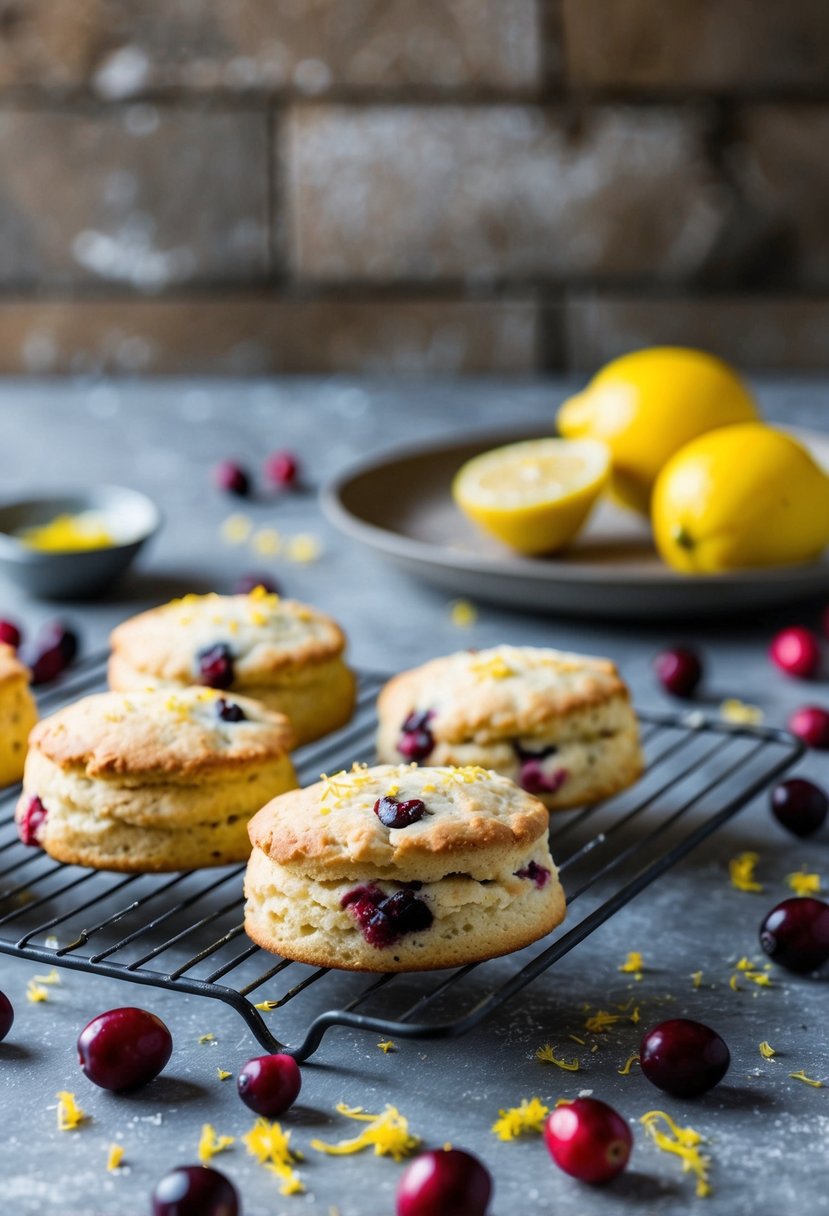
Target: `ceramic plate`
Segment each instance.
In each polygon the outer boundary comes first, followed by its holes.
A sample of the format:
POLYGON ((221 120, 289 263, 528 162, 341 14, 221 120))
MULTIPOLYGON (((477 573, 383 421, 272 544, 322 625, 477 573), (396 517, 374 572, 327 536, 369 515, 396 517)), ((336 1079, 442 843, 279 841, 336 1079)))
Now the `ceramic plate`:
MULTIPOLYGON (((532 558, 516 555, 479 531, 455 508, 450 491, 451 479, 463 462, 493 447, 540 435, 541 427, 480 435, 403 449, 349 468, 323 490, 323 507, 334 524, 347 535, 366 544, 402 568, 460 596, 496 602, 521 609, 609 618, 650 619, 674 615, 714 615, 779 606, 829 593, 829 552, 820 562, 797 567, 744 571, 714 576, 680 576, 663 564, 655 552, 646 521, 606 501, 600 503, 586 528, 569 549, 552 557, 532 558)), ((829 435, 791 429, 829 473, 829 435)))

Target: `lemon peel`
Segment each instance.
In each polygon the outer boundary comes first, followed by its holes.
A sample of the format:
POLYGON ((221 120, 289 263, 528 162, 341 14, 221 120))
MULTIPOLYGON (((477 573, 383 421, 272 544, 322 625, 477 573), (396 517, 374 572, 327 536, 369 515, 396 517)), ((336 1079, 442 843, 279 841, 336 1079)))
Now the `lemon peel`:
POLYGON ((47 988, 37 983, 36 978, 32 978, 27 982, 26 991, 26 996, 28 1001, 32 1003, 39 1003, 46 1002, 49 998, 49 994, 47 988))
POLYGON ((618 1075, 625 1076, 630 1075, 632 1068, 635 1064, 640 1064, 640 1058, 637 1052, 630 1056, 629 1056, 622 1068, 617 1070, 618 1075))
POLYGON ((56 1095, 58 1099, 57 1114, 57 1125, 59 1131, 69 1131, 77 1129, 89 1118, 77 1103, 74 1094, 68 1091, 59 1091, 56 1095))
POLYGON ((114 1143, 109 1146, 106 1164, 106 1168, 108 1172, 114 1172, 118 1169, 122 1162, 125 1154, 124 1148, 120 1144, 114 1143))
POLYGON ((536 1060, 542 1063, 550 1063, 566 1071, 578 1071, 580 1068, 579 1060, 575 1058, 571 1061, 560 1059, 555 1056, 554 1050, 550 1044, 546 1044, 535 1051, 535 1056, 536 1060))
POLYGON ((712 1193, 709 1181, 710 1157, 700 1152, 699 1147, 705 1140, 693 1127, 680 1127, 665 1111, 653 1110, 643 1115, 640 1120, 658 1148, 662 1151, 676 1155, 683 1161, 683 1172, 693 1172, 696 1176, 696 1193, 698 1197, 708 1197, 712 1193), (661 1121, 669 1131, 662 1130, 657 1126, 661 1121))
POLYGON ((641 953, 637 951, 632 951, 627 954, 626 961, 618 966, 618 971, 625 973, 632 973, 637 981, 642 980, 643 976, 642 972, 644 967, 643 957, 641 953))
POLYGON ((814 1088, 820 1088, 824 1087, 824 1083, 821 1080, 808 1077, 803 1070, 801 1070, 789 1074, 790 1079, 794 1079, 814 1088))
POLYGON ((448 604, 450 619, 455 628, 468 629, 475 625, 478 618, 478 610, 470 601, 463 599, 455 599, 448 604))
POLYGON ((397 1050, 395 1043, 391 1040, 377 1042, 377 1046, 384 1054, 395 1053, 397 1050))
POLYGON ((241 1137, 250 1155, 254 1156, 260 1164, 278 1177, 281 1182, 280 1193, 284 1195, 304 1193, 304 1184, 292 1166, 302 1160, 302 1155, 290 1147, 291 1131, 284 1132, 278 1122, 270 1122, 261 1116, 255 1122, 249 1131, 241 1137))
POLYGON ((729 861, 729 874, 732 886, 736 889, 744 892, 755 893, 763 892, 764 887, 755 879, 755 869, 760 857, 756 852, 745 851, 729 861))
POLYGON ((202 1127, 197 1152, 199 1162, 203 1165, 208 1165, 214 1156, 226 1150, 236 1142, 233 1136, 218 1135, 214 1127, 209 1123, 204 1123, 202 1127))
POLYGON ((764 1059, 772 1059, 777 1055, 777 1051, 766 1041, 762 1041, 759 1045, 759 1052, 764 1059))
POLYGON ((797 871, 786 876, 786 881, 792 891, 799 896, 807 896, 819 894, 821 890, 821 880, 819 874, 797 871))
POLYGON ((329 1144, 319 1139, 311 1140, 311 1147, 317 1151, 332 1156, 353 1154, 372 1147, 376 1156, 391 1156, 395 1162, 400 1162, 415 1152, 421 1143, 420 1138, 410 1133, 407 1119, 393 1106, 387 1104, 381 1113, 369 1114, 361 1107, 351 1107, 341 1102, 336 1108, 337 1112, 348 1118, 368 1124, 358 1135, 335 1144, 329 1144))
POLYGON ((510 1141, 528 1133, 539 1133, 543 1131, 544 1121, 550 1110, 537 1096, 528 1100, 523 1098, 518 1107, 508 1108, 499 1110, 499 1117, 493 1124, 491 1130, 501 1141, 510 1141))
POLYGON ((224 1081, 232 1077, 232 1072, 223 1069, 219 1067, 217 1067, 218 1080, 224 1081))

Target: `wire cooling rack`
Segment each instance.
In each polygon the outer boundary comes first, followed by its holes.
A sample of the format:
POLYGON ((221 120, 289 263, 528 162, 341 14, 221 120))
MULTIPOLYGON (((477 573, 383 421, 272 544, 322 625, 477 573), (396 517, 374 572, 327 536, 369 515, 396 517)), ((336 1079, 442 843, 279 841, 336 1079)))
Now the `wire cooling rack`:
MULTIPOLYGON (((648 766, 644 777, 631 789, 595 807, 553 816, 551 846, 568 898, 566 923, 551 937, 508 958, 442 972, 369 976, 305 966, 261 951, 243 933, 242 865, 167 875, 122 875, 64 865, 19 842, 12 817, 19 786, 0 795, 0 953, 223 1001, 240 1013, 263 1048, 305 1059, 316 1051, 329 1028, 340 1025, 391 1037, 432 1038, 462 1035, 525 988, 729 819, 803 754, 800 743, 782 730, 727 724, 694 711, 682 713, 643 712, 639 716, 648 766)), ((362 674, 356 715, 347 729, 298 751, 295 758, 301 783, 373 757, 374 701, 384 677, 362 674)), ((43 713, 105 686, 104 659, 98 655, 76 668, 71 678, 39 699, 43 713)))

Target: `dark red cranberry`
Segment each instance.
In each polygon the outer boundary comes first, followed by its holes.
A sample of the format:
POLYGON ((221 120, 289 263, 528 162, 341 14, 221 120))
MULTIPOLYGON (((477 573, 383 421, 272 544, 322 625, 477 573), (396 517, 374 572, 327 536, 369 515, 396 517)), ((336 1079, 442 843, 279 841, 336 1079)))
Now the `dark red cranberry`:
POLYGON ((241 1216, 240 1202, 236 1189, 224 1174, 210 1167, 192 1165, 178 1167, 163 1177, 156 1186, 152 1196, 152 1216, 241 1216))
POLYGON ((799 626, 793 626, 780 631, 774 638, 770 646, 769 653, 772 662, 783 672, 794 677, 805 678, 813 676, 821 665, 821 651, 819 639, 812 630, 799 626))
POLYGON ((127 1091, 143 1086, 155 1078, 166 1066, 172 1052, 172 1038, 166 1025, 153 1013, 134 1007, 123 1007, 106 1012, 91 1020, 80 1034, 77 1045, 80 1065, 87 1078, 100 1087, 111 1091, 127 1091))
POLYGON ((811 897, 792 897, 781 902, 767 914, 760 927, 760 942, 763 949, 773 961, 796 973, 809 973, 819 968, 829 960, 829 904, 819 899, 811 897))
POLYGON ((540 760, 526 760, 521 766, 519 777, 519 784, 526 792, 536 795, 556 793, 566 781, 569 774, 566 769, 558 768, 551 773, 545 773, 540 760))
POLYGON ((408 761, 420 762, 430 754, 434 746, 434 739, 428 724, 434 715, 434 711, 429 710, 418 712, 411 712, 401 726, 401 733, 397 746, 399 752, 408 761))
POLYGON ((20 646, 22 639, 22 634, 17 625, 10 621, 6 620, 0 620, 0 642, 10 646, 16 649, 20 646))
POLYGON ((299 463, 296 457, 289 451, 279 451, 268 457, 265 466, 266 477, 273 484, 282 488, 289 488, 294 486, 297 482, 299 471, 299 463))
POLYGON ((598 1099, 583 1097, 556 1107, 549 1116, 545 1125, 545 1140, 550 1154, 555 1162, 564 1172, 586 1183, 599 1184, 607 1182, 624 1170, 629 1160, 633 1144, 633 1138, 628 1124, 613 1108, 598 1099))
POLYGON ((234 678, 234 667, 232 654, 228 645, 224 643, 216 643, 211 646, 201 649, 197 655, 199 676, 202 683, 210 687, 221 689, 227 689, 232 685, 234 678))
POLYGON ((250 492, 251 486, 250 479, 246 471, 237 463, 227 460, 217 465, 214 471, 214 480, 217 487, 224 492, 240 497, 246 497, 250 492))
POLYGON ((246 720, 246 716, 243 710, 237 703, 228 701, 223 698, 219 698, 217 702, 217 712, 220 719, 224 721, 234 723, 246 720))
POLYGON ((802 778, 791 778, 776 785, 771 792, 771 806, 772 812, 780 824, 795 835, 801 837, 807 837, 823 826, 829 810, 829 800, 824 790, 816 785, 802 778))
POLYGON ((392 797, 386 796, 377 800, 374 805, 374 812, 385 826, 391 829, 402 829, 420 820, 426 812, 426 807, 422 800, 416 799, 404 801, 399 801, 392 797))
POLYGON ((663 1022, 646 1033, 640 1043, 640 1062, 642 1071, 648 1080, 658 1088, 676 1097, 686 1098, 698 1096, 717 1085, 725 1075, 730 1063, 730 1052, 724 1040, 711 1028, 694 1020, 679 1018, 663 1022))
POLYGON ((18 834, 23 844, 29 846, 40 846, 40 836, 48 815, 48 811, 38 796, 33 796, 18 821, 18 834))
POLYGON ((538 889, 543 889, 547 884, 551 877, 551 871, 532 860, 527 866, 515 872, 515 876, 524 879, 531 880, 538 889))
POLYGON ((233 594, 240 595, 248 594, 260 587, 270 594, 279 594, 279 589, 274 580, 267 576, 262 574, 251 573, 240 576, 236 581, 233 587, 233 594))
POLYGON ((396 1216, 485 1216, 492 1193, 492 1181, 489 1172, 476 1157, 460 1149, 448 1149, 422 1153, 408 1165, 401 1176, 398 1186, 396 1204, 396 1216))
POLYGON ((658 654, 653 662, 655 672, 664 689, 671 695, 682 698, 691 698, 702 678, 703 670, 700 658, 693 650, 683 647, 674 647, 658 654))
POLYGON ((4 1040, 11 1030, 14 1020, 14 1009, 6 994, 0 991, 0 1041, 4 1040))
POLYGON ((829 749, 829 711, 817 706, 805 706, 794 712, 788 720, 788 729, 810 747, 817 749, 829 749))
POLYGON ((20 650, 20 658, 30 670, 33 685, 41 685, 50 682, 58 677, 65 670, 67 665, 63 653, 57 646, 43 650, 28 645, 20 650))
POLYGON ((77 633, 58 619, 45 623, 37 633, 37 647, 44 652, 53 648, 57 648, 63 656, 66 665, 68 666, 76 657, 79 649, 79 641, 77 633))
POLYGON ((257 1113, 268 1118, 276 1118, 289 1109, 295 1101, 301 1089, 301 1072, 296 1062, 291 1056, 284 1054, 272 1054, 250 1059, 239 1072, 237 1078, 237 1088, 239 1096, 248 1107, 257 1113))
POLYGON ((380 948, 391 946, 404 934, 425 930, 431 926, 433 919, 431 911, 424 901, 417 898, 411 887, 405 887, 388 896, 375 886, 368 884, 351 890, 341 899, 341 906, 350 909, 356 918, 364 938, 370 945, 380 948))

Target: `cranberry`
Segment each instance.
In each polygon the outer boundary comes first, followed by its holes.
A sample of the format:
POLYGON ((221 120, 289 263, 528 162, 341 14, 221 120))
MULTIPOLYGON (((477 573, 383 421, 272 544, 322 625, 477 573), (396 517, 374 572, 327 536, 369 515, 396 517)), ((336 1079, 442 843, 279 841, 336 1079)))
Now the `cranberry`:
POLYGON ((547 884, 551 877, 551 871, 545 867, 540 866, 532 859, 527 866, 515 872, 515 876, 523 879, 527 879, 532 881, 538 889, 543 889, 547 884))
POLYGON ((402 829, 420 820, 426 812, 425 804, 420 799, 413 799, 401 802, 392 797, 386 796, 377 800, 374 805, 374 812, 385 826, 391 829, 402 829))
POLYGON ((406 760, 418 762, 426 758, 434 748, 434 739, 428 724, 435 713, 430 710, 418 712, 413 712, 408 715, 401 727, 401 733, 397 746, 398 751, 406 760))
POLYGON ((125 1007, 103 1013, 90 1021, 80 1034, 77 1045, 80 1065, 86 1077, 101 1088, 116 1091, 127 1091, 143 1086, 155 1078, 166 1066, 172 1052, 172 1038, 166 1025, 155 1015, 139 1008, 125 1007))
POLYGON ((665 691, 674 696, 682 698, 691 698, 702 678, 703 670, 700 658, 693 650, 683 647, 674 647, 657 655, 653 662, 655 672, 665 691))
POLYGON ((492 1181, 489 1172, 475 1156, 459 1149, 423 1152, 411 1162, 403 1172, 398 1185, 396 1205, 396 1216, 485 1216, 492 1192, 492 1181))
POLYGON ((67 666, 72 662, 78 653, 79 641, 77 633, 60 621, 55 620, 45 623, 39 631, 37 637, 38 650, 46 651, 57 648, 62 655, 67 666))
POLYGON ((13 1007, 7 996, 0 990, 0 1041, 4 1040, 11 1030, 14 1020, 14 1012, 13 1007))
POLYGON ((780 824, 795 835, 801 837, 806 837, 821 828, 826 819, 829 808, 829 800, 823 789, 802 778, 792 778, 775 785, 771 793, 771 806, 772 812, 780 824))
POLYGON ((203 684, 218 689, 227 689, 232 685, 234 678, 234 668, 232 654, 228 645, 224 643, 216 643, 199 651, 197 655, 199 676, 203 684))
POLYGON ((237 703, 228 701, 223 698, 219 698, 217 702, 217 712, 220 719, 224 721, 234 723, 246 720, 246 716, 243 710, 237 703))
POLYGON ((785 628, 777 634, 772 641, 769 652, 772 662, 782 671, 791 676, 807 678, 815 674, 821 663, 821 652, 819 639, 812 630, 799 626, 785 628))
POLYGON ((224 492, 240 497, 246 497, 250 493, 251 485, 249 476, 240 465, 232 461, 226 460, 217 465, 214 471, 214 480, 217 487, 224 492))
POLYGON ((811 897, 792 897, 781 902, 767 914, 760 927, 760 943, 765 952, 773 961, 794 972, 807 973, 816 970, 829 960, 829 904, 819 899, 811 897))
POLYGON ((239 1216, 241 1210, 237 1191, 227 1177, 218 1170, 200 1165, 180 1166, 163 1177, 152 1192, 153 1216, 239 1216))
POLYGON ((296 1061, 288 1054, 272 1054, 250 1059, 240 1071, 237 1077, 237 1088, 239 1096, 246 1105, 257 1113, 268 1118, 276 1118, 289 1109, 296 1100, 301 1088, 301 1073, 296 1061))
POLYGON ((17 625, 10 621, 6 620, 0 620, 0 642, 4 643, 16 649, 20 646, 22 639, 22 634, 17 625))
POLYGON ((340 906, 350 908, 366 941, 371 945, 380 948, 391 946, 404 934, 428 929, 434 920, 431 911, 424 901, 417 898, 411 887, 405 887, 388 896, 375 886, 368 884, 353 889, 342 898, 340 906))
POLYGON ((38 796, 33 796, 18 820, 18 834, 23 844, 29 846, 40 846, 40 836, 48 815, 48 811, 38 796))
POLYGON ((584 1182, 595 1184, 608 1182, 626 1168, 632 1150, 633 1138, 629 1126, 613 1108, 598 1099, 584 1097, 556 1107, 548 1118, 545 1127, 545 1140, 550 1154, 557 1165, 568 1174, 584 1182))
POLYGON ((241 576, 237 579, 233 587, 233 594, 240 595, 246 595, 260 587, 270 594, 278 594, 278 588, 275 582, 264 574, 250 573, 241 576))
POLYGON ((567 770, 562 768, 557 768, 550 774, 545 773, 540 762, 536 760, 527 760, 521 766, 519 776, 519 785, 527 792, 535 795, 550 794, 556 793, 566 781, 569 774, 567 770))
POLYGON ((817 706, 805 706, 794 712, 788 720, 788 729, 810 747, 818 749, 829 749, 829 711, 817 706))
POLYGON ((642 1072, 653 1085, 674 1096, 686 1098, 700 1095, 712 1088, 722 1080, 730 1065, 730 1052, 723 1039, 711 1028, 694 1020, 679 1018, 665 1021, 643 1035, 640 1046, 640 1061, 642 1072))
POLYGON ((299 463, 296 457, 289 451, 279 451, 268 457, 265 466, 265 472, 268 480, 278 487, 289 488, 296 484, 299 472, 299 463))

